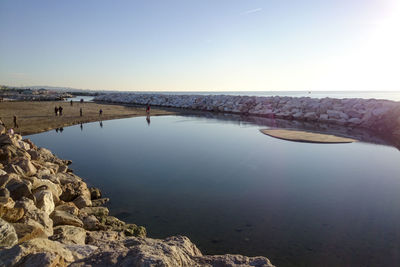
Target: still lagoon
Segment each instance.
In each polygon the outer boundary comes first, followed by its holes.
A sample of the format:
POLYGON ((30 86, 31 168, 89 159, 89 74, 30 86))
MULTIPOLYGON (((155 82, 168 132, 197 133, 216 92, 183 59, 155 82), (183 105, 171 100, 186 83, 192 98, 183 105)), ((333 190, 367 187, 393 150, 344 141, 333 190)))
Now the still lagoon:
POLYGON ((204 254, 242 254, 250 256, 262 255, 268 257, 276 266, 398 266, 400 262, 400 151, 394 147, 361 142, 346 144, 314 144, 290 142, 272 138, 259 132, 265 125, 241 121, 185 116, 162 116, 147 118, 141 117, 91 123, 64 128, 62 132, 53 131, 27 136, 39 146, 46 147, 61 158, 73 160, 71 168, 89 184, 100 188, 105 196, 111 199, 108 205, 112 215, 131 223, 146 226, 149 237, 160 238, 178 234, 188 236, 204 254))

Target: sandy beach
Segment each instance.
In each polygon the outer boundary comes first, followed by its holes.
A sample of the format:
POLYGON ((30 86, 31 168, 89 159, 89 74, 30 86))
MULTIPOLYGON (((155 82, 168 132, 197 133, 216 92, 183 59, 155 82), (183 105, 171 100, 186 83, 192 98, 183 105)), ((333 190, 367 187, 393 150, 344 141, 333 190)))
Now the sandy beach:
MULTIPOLYGON (((14 102, 0 102, 0 116, 7 128, 13 128, 16 133, 23 135, 38 133, 54 129, 84 123, 98 121, 102 121, 114 119, 141 116, 146 116, 145 107, 138 107, 109 104, 102 104, 89 102, 85 103, 73 102, 72 107, 69 102, 51 101, 47 102, 21 101, 14 102), (55 107, 63 107, 63 116, 55 116, 55 107), (14 128, 13 115, 17 116, 17 120, 18 128, 14 128), (80 116, 80 110, 82 107, 82 116, 80 116), (100 109, 103 111, 101 116, 99 113, 100 109)), ((155 108, 151 108, 150 116, 169 115, 175 114, 175 112, 155 108)))

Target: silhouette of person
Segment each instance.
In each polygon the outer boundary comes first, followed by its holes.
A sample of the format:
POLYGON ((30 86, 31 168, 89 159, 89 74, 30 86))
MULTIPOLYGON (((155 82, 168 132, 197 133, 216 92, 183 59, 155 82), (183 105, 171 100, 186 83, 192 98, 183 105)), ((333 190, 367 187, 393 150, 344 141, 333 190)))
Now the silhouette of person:
POLYGON ((83 131, 83 124, 81 122, 80 127, 81 131, 83 131))
POLYGON ((103 112, 101 108, 99 111, 99 116, 101 116, 103 112))
POLYGON ((57 116, 59 111, 58 107, 55 107, 54 112, 55 110, 55 116, 57 116))
POLYGON ((103 124, 101 120, 99 124, 101 128, 103 128, 103 124))
POLYGON ((60 105, 58 109, 59 111, 59 115, 62 116, 62 113, 63 109, 60 105))
POLYGON ((80 114, 81 118, 83 116, 83 112, 81 107, 80 109, 80 114))
POLYGON ((58 133, 59 132, 59 128, 57 128, 54 130, 58 133))
POLYGON ((151 123, 150 119, 150 116, 148 115, 147 114, 146 119, 148 126, 150 126, 150 121, 151 123))
POLYGON ((17 119, 16 115, 13 116, 14 128, 19 128, 18 124, 17 123, 17 119))
POLYGON ((4 126, 6 129, 6 126, 4 122, 2 120, 0 116, 0 125, 4 126))
POLYGON ((150 112, 150 104, 147 104, 146 113, 149 114, 150 112))
POLYGON ((59 130, 61 134, 62 133, 64 129, 63 128, 62 126, 59 130))
POLYGON ((70 100, 70 105, 73 106, 73 102, 74 101, 70 100))

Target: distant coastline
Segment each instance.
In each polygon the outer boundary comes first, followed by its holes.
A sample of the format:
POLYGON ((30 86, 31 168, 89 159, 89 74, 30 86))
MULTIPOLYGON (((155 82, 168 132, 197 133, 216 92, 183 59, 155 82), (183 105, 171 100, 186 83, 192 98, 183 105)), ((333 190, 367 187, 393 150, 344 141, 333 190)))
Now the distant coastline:
POLYGON ((218 91, 214 90, 204 91, 173 91, 151 90, 145 91, 129 90, 131 91, 123 90, 108 90, 86 89, 80 89, 67 87, 47 86, 26 86, 22 87, 6 86, 1 87, 7 88, 20 89, 25 90, 29 89, 34 90, 47 90, 61 93, 63 92, 67 92, 73 95, 93 95, 115 93, 124 93, 147 94, 159 94, 182 95, 212 95, 257 96, 263 96, 267 97, 272 96, 279 96, 300 97, 323 98, 327 97, 340 99, 349 98, 374 99, 380 99, 396 101, 400 101, 400 91, 370 91, 354 90, 350 91, 346 90, 330 91, 332 90, 322 91, 304 90, 300 91, 286 90, 266 90, 258 91, 250 90, 228 91, 218 91))

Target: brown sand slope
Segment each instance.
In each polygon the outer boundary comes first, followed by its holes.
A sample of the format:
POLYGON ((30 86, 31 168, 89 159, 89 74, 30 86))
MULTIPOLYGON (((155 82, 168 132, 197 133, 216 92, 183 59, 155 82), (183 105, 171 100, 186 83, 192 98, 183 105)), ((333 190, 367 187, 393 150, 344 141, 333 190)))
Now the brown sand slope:
MULTIPOLYGON (((47 102, 25 101, 17 102, 0 102, 0 116, 7 128, 13 128, 15 132, 24 135, 33 134, 57 128, 83 123, 97 121, 102 121, 121 118, 140 116, 146 116, 145 107, 134 107, 119 105, 91 103, 84 103, 74 102, 72 107, 69 102, 55 102, 51 101, 47 102), (63 116, 55 116, 54 107, 63 106, 63 116), (17 117, 18 128, 13 127, 13 117, 15 114, 17 117), (80 107, 83 111, 83 117, 80 116, 80 107), (103 113, 100 117, 99 110, 103 109, 103 113)), ((176 114, 174 112, 151 108, 151 116, 176 114)))
POLYGON ((292 130, 276 129, 264 129, 259 131, 263 133, 270 136, 281 139, 286 140, 299 142, 320 143, 350 143, 358 140, 353 139, 336 136, 335 135, 323 134, 309 132, 292 130))

